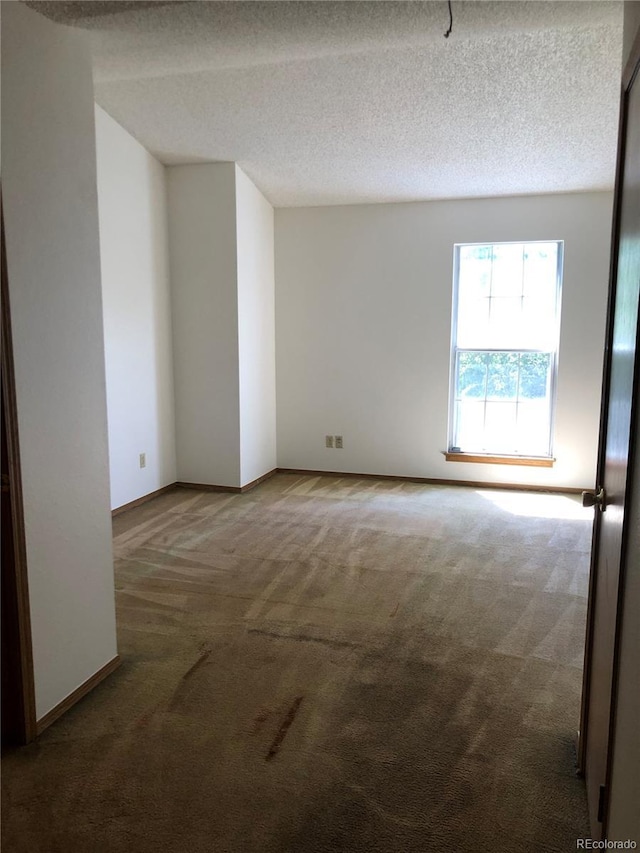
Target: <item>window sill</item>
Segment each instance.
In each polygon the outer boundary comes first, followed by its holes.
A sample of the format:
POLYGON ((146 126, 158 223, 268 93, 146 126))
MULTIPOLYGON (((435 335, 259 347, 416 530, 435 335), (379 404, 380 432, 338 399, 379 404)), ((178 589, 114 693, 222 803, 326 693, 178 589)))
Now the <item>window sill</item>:
POLYGON ((459 452, 444 452, 446 461, 453 462, 460 462, 511 465, 538 467, 553 467, 555 459, 551 457, 506 456, 493 455, 489 454, 474 454, 459 452))

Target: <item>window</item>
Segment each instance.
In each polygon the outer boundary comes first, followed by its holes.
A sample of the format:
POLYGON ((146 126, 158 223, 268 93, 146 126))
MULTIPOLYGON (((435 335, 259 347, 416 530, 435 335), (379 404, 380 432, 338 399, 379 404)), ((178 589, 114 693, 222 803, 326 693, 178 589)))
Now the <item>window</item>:
POLYGON ((552 454, 552 431, 559 331, 559 314, 563 243, 557 242, 503 243, 484 245, 468 244, 455 246, 450 429, 449 452, 502 456, 551 458, 552 454))

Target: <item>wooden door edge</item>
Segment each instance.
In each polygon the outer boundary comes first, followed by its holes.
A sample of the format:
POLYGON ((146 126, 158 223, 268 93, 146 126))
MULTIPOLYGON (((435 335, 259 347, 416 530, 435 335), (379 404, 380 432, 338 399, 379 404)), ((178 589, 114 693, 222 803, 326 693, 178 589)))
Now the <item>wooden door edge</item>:
MULTIPOLYGON (((618 146, 614 199, 609 290, 606 325, 606 341, 611 342, 616 289, 622 196, 621 188, 624 175, 624 165, 626 152, 627 102, 632 85, 640 73, 640 27, 635 36, 629 58, 623 69, 620 108, 618 146)), ((610 797, 613 765, 613 747, 615 738, 621 638, 629 524, 628 514, 624 516, 622 539, 612 670, 612 683, 602 818, 602 839, 607 840, 610 797)), ((584 775, 586 767, 586 748, 589 719, 588 713, 593 637, 593 605, 596 589, 594 562, 599 540, 599 514, 595 514, 589 584, 580 722, 576 745, 578 775, 584 775)), ((632 474, 638 449, 633 439, 640 424, 640 387, 640 309, 639 305, 633 385, 633 395, 631 403, 630 443, 624 504, 629 505, 632 495, 632 474)), ((604 448, 606 440, 607 409, 601 409, 600 440, 597 469, 598 486, 602 480, 604 469, 604 448)), ((603 400, 608 392, 611 362, 611 353, 607 346, 604 358, 602 392, 603 400)))
MULTIPOLYGON (((605 777, 605 790, 602 826, 603 839, 607 839, 610 797, 612 783, 618 700, 620 681, 620 655, 623 625, 625 616, 624 609, 625 594, 628 569, 628 556, 629 536, 631 520, 627 510, 624 515, 621 538, 620 575, 619 573, 612 672, 612 678, 607 759, 605 777)), ((625 504, 629 506, 634 497, 634 469, 640 452, 636 438, 640 424, 640 304, 639 302, 636 332, 636 346, 633 373, 633 391, 631 403, 630 441, 625 489, 625 504)), ((639 51, 635 69, 640 74, 640 38, 638 44, 639 51)), ((636 85, 640 86, 640 80, 636 85)))
MULTIPOLYGON (((605 349, 603 358, 599 436, 595 489, 599 488, 604 476, 608 413, 608 396, 610 384, 611 364, 610 343, 612 339, 615 307, 618 258, 617 247, 619 241, 622 197, 621 189, 624 172, 626 121, 625 100, 628 92, 623 88, 621 92, 620 102, 614 200, 612 220, 607 306, 605 325, 605 349)), ((585 639, 579 732, 576 754, 577 771, 580 776, 585 772, 587 735, 589 722, 588 717, 594 625, 594 604, 597 591, 595 565, 600 533, 600 514, 596 512, 594 516, 589 574, 585 639)))
POLYGON ((2 389, 11 486, 10 496, 15 555, 14 565, 19 649, 19 693, 22 712, 21 727, 18 737, 22 744, 30 743, 36 736, 37 731, 30 609, 29 600, 25 533, 17 409, 15 384, 6 247, 3 209, 0 189, 1 267, 0 283, 1 287, 1 355, 2 389))

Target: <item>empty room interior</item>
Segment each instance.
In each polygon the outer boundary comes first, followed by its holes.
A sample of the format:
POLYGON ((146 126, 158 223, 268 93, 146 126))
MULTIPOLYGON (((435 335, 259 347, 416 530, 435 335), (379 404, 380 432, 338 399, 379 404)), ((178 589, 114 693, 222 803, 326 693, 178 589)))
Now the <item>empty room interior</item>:
POLYGON ((640 277, 640 2, 304 2, 127 2, 2 2, 2 845, 14 853, 308 853, 559 851, 640 844, 640 458, 638 454, 638 281, 640 277))

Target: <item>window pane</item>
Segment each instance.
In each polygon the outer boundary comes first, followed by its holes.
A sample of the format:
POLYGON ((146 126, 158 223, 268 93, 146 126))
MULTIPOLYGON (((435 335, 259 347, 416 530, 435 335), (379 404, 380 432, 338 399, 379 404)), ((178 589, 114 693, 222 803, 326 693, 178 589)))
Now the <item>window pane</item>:
POLYGON ((541 296, 533 298, 524 298, 523 303, 522 326, 521 342, 517 345, 521 348, 550 349, 555 348, 557 341, 557 330, 555 298, 551 299, 541 296))
POLYGON ((522 301, 520 297, 512 298, 499 297, 491 299, 491 303, 488 339, 483 342, 485 347, 518 349, 522 347, 521 339, 522 333, 522 301))
POLYGON ((467 351, 458 354, 456 381, 455 427, 453 445, 467 452, 548 456, 550 446, 551 384, 551 353, 540 353, 467 351))
POLYGON ((503 244, 493 246, 493 259, 491 285, 491 296, 499 296, 520 297, 522 293, 523 279, 523 244, 503 244))
POLYGON ((549 353, 529 353, 520 355, 520 367, 519 398, 524 400, 545 399, 549 396, 550 387, 550 370, 551 358, 549 353))
POLYGON ((540 400, 533 402, 520 403, 518 407, 518 415, 516 452, 527 455, 538 456, 548 455, 550 444, 550 409, 548 400, 540 400))
POLYGON ((456 384, 458 398, 478 398, 484 400, 486 387, 486 375, 488 354, 475 352, 464 352, 459 354, 458 365, 458 372, 456 384))
POLYGON ((455 417, 456 431, 453 444, 463 451, 473 451, 480 452, 484 427, 484 411, 485 407, 484 400, 479 402, 465 399, 456 403, 456 413, 455 417))
POLYGON ((458 346, 466 348, 482 347, 490 340, 489 313, 490 302, 489 297, 479 299, 469 299, 465 301, 459 302, 458 313, 457 338, 458 346))
POLYGON ((502 453, 516 453, 516 417, 517 403, 486 402, 484 445, 485 452, 502 453))
POLYGON ((487 390, 487 399, 516 400, 518 389, 518 369, 519 357, 517 353, 493 353, 489 355, 487 390))
POLYGON ((555 298, 557 282, 558 244, 554 243, 536 243, 524 245, 524 296, 547 296, 551 295, 555 298))
POLYGON ((459 297, 463 300, 486 297, 490 295, 492 260, 492 246, 467 246, 461 248, 459 258, 459 297))

